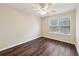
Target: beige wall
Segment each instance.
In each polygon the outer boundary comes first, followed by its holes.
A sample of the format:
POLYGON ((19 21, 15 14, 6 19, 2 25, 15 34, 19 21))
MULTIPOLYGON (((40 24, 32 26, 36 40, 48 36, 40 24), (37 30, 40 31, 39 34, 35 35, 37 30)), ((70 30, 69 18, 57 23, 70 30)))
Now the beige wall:
POLYGON ((0 50, 3 50, 10 47, 23 43, 31 40, 36 38, 40 37, 40 33, 42 32, 40 32, 41 22, 40 18, 34 16, 23 14, 25 13, 20 13, 20 12, 15 10, 8 7, 0 6, 0 50))
POLYGON ((78 53, 79 55, 79 4, 78 7, 76 10, 76 45, 78 53))
POLYGON ((76 40, 75 34, 76 36, 75 31, 75 11, 71 11, 69 12, 63 13, 56 15, 48 17, 42 18, 42 21, 40 18, 33 16, 25 14, 13 9, 8 7, 0 6, 0 50, 3 50, 7 48, 12 47, 19 44, 26 42, 39 37, 42 36, 58 40, 61 41, 67 42, 70 43, 75 44, 75 38, 76 40), (69 16, 71 16, 71 34, 73 34, 69 36, 54 34, 49 34, 48 31, 48 20, 52 18, 62 16, 66 16, 64 15, 69 16), (42 28, 42 31, 41 30, 42 28), (42 32, 42 35, 41 34, 42 32))
POLYGON ((76 23, 75 18, 75 10, 73 11, 67 12, 56 15, 48 17, 42 18, 42 36, 47 37, 52 39, 56 39, 57 40, 66 42, 70 43, 75 44, 75 39, 76 41, 75 34, 76 34, 75 31, 75 21, 76 23), (71 30, 71 35, 69 36, 57 34, 52 34, 48 33, 48 20, 51 19, 58 17, 60 16, 71 16, 71 21, 70 25, 71 23, 70 27, 71 25, 70 32, 71 30))

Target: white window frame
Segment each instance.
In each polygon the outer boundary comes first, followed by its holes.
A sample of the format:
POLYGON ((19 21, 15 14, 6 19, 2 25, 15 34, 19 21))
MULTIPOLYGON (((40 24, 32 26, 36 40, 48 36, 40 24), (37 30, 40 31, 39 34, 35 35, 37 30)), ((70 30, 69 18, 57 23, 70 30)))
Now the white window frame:
MULTIPOLYGON (((48 32, 49 34, 71 35, 71 25, 70 24, 71 24, 71 17, 70 16, 61 16, 61 17, 53 18, 53 19, 50 19, 48 20, 48 32), (70 22, 69 27, 70 26, 70 30, 69 30, 70 32, 68 34, 65 34, 65 33, 61 33, 61 31, 59 31, 59 28, 57 32, 54 32, 49 30, 49 27, 50 27, 50 22, 51 20, 57 19, 59 24, 59 19, 65 18, 64 17, 68 17, 70 22)), ((57 25, 54 26, 60 26, 60 25, 57 24, 57 25)), ((52 25, 53 26, 53 25, 52 25)), ((62 25, 61 26, 62 26, 62 25)))

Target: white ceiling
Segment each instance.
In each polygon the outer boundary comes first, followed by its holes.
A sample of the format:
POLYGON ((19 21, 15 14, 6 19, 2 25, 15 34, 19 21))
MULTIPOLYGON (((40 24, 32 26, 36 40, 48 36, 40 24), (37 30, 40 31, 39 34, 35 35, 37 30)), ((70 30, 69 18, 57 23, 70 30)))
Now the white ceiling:
MULTIPOLYGON (((29 14, 31 14, 37 16, 43 17, 41 14, 37 13, 35 13, 37 12, 33 10, 33 4, 35 3, 9 3, 7 4, 7 3, 3 5, 5 5, 18 10, 19 11, 29 14)), ((53 3, 55 4, 54 7, 55 8, 57 9, 57 12, 52 13, 54 12, 52 12, 48 14, 44 15, 45 16, 49 16, 57 14, 64 12, 65 12, 76 9, 77 5, 77 3, 53 3)), ((53 8, 52 6, 51 8, 53 8)))

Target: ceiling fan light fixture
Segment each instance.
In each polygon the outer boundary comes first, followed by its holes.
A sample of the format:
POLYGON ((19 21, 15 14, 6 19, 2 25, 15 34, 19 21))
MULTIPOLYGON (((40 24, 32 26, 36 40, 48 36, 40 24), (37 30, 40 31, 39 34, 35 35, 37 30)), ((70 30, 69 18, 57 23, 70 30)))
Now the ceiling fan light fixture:
POLYGON ((56 12, 54 7, 55 6, 50 3, 39 3, 34 6, 36 7, 35 10, 42 15, 46 15, 47 13, 56 12))
POLYGON ((44 15, 48 13, 45 11, 41 11, 41 15, 44 15))

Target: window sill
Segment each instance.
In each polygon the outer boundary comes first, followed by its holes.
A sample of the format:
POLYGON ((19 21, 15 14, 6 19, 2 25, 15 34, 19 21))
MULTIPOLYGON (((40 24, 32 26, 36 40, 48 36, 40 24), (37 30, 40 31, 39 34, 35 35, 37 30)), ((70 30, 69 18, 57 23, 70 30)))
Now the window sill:
POLYGON ((55 32, 49 32, 47 33, 52 34, 61 35, 70 36, 72 34, 67 34, 55 32))

